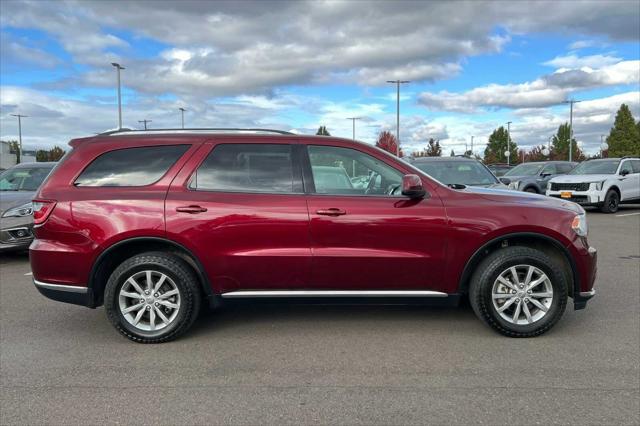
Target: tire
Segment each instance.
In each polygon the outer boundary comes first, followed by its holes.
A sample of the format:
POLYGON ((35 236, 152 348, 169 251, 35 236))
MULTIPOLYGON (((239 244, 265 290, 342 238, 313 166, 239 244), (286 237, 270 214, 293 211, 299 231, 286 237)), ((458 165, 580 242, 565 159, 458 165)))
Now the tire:
POLYGON ((544 333, 553 327, 563 314, 566 307, 568 294, 567 280, 561 268, 548 256, 542 252, 528 247, 513 246, 500 249, 492 253, 478 265, 471 279, 469 295, 470 303, 476 315, 484 322, 503 335, 511 337, 534 337, 544 333), (511 267, 515 267, 520 283, 524 285, 529 267, 533 268, 531 283, 535 282, 544 275, 547 279, 534 287, 527 294, 527 287, 522 288, 518 285, 516 294, 499 280, 506 272, 508 282, 512 284, 513 278, 509 279, 511 267), (534 299, 547 310, 545 312, 532 303, 534 299), (539 298, 535 295, 545 295, 551 293, 553 297, 539 298), (503 311, 499 312, 507 303, 511 303, 503 311), (517 314, 516 322, 512 321, 517 314), (525 315, 525 307, 529 315, 525 315))
POLYGON ((148 252, 133 256, 118 266, 111 275, 106 285, 104 298, 107 317, 117 331, 129 339, 139 343, 160 343, 172 340, 184 333, 192 326, 199 313, 202 302, 201 292, 198 281, 190 267, 179 258, 165 252, 148 252), (152 291, 147 293, 150 281, 152 291), (136 283, 137 287, 132 284, 131 279, 136 283))
POLYGON ((530 193, 539 194, 539 193, 534 187, 530 187, 528 188, 527 188, 523 191, 530 193))
POLYGON ((605 199, 603 203, 600 207, 600 210, 604 213, 614 213, 618 211, 619 204, 620 202, 620 198, 618 194, 615 190, 611 189, 606 193, 605 199))

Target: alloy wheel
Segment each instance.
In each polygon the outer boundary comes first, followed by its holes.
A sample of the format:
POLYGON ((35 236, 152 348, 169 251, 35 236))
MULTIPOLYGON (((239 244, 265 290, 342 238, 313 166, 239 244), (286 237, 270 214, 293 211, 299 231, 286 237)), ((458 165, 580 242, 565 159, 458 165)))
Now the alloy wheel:
POLYGON ((120 311, 122 315, 128 323, 140 330, 147 331, 157 331, 169 326, 176 318, 180 309, 180 292, 174 281, 167 275, 159 271, 147 270, 135 273, 125 281, 120 290, 118 300, 120 311))
POLYGON ((499 274, 493 285, 491 294, 493 306, 502 319, 512 324, 521 325, 527 325, 532 324, 542 319, 550 309, 554 297, 552 284, 547 275, 540 269, 531 265, 525 265, 521 264, 507 268, 499 274))

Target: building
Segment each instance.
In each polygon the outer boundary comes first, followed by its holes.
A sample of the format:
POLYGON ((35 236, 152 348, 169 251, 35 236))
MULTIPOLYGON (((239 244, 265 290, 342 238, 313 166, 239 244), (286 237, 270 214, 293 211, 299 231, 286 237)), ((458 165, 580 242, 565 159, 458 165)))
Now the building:
MULTIPOLYGON (((16 153, 8 141, 0 141, 0 170, 7 169, 17 164, 17 157, 16 153)), ((29 150, 23 150, 21 158, 21 162, 24 163, 35 162, 36 160, 35 151, 29 150)))

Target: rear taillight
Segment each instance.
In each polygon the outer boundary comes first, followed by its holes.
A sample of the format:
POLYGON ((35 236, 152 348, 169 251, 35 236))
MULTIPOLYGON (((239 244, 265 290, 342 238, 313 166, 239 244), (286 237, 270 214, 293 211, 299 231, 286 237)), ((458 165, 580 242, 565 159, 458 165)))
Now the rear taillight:
POLYGON ((56 204, 56 202, 52 200, 33 200, 33 215, 34 225, 39 225, 44 223, 47 219, 54 208, 56 204))

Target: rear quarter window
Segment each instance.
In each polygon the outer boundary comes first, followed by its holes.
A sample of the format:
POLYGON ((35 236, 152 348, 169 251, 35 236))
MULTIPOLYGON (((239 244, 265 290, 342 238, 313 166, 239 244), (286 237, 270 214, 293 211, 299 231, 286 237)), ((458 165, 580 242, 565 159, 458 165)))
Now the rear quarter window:
POLYGON ((75 186, 88 186, 92 187, 111 186, 143 186, 152 184, 158 181, 169 169, 188 149, 190 145, 169 145, 167 146, 156 146, 127 148, 110 151, 100 155, 89 164, 75 181, 75 186))

